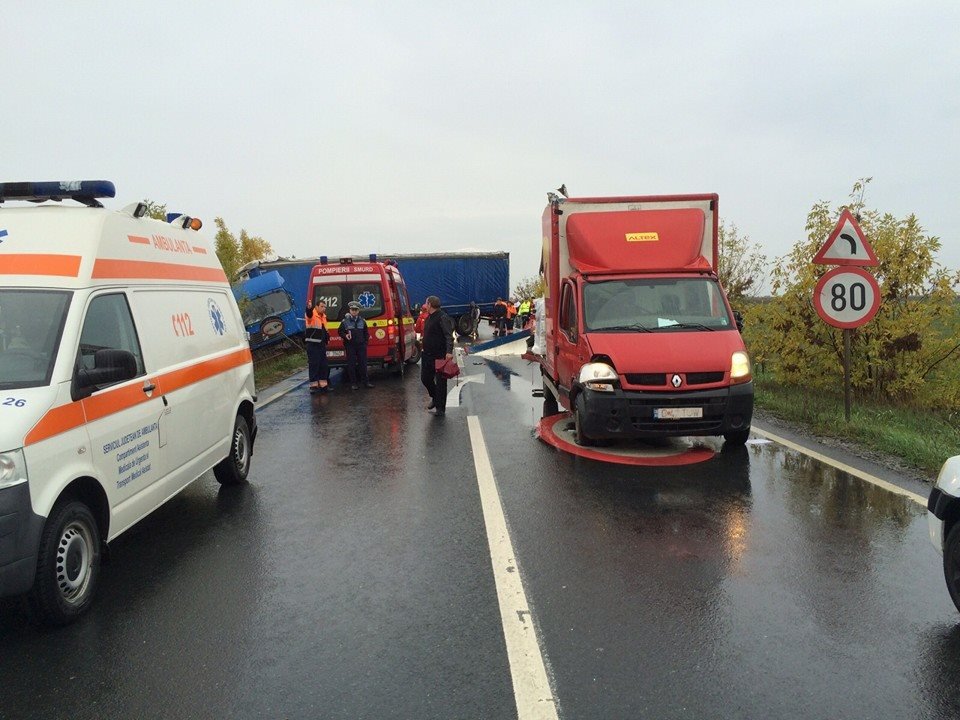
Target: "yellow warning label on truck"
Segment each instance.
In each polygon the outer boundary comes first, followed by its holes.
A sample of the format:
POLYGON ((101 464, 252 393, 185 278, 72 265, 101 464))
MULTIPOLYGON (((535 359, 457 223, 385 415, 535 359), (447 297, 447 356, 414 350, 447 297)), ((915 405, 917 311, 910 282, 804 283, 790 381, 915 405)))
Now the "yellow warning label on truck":
POLYGON ((627 233, 625 237, 627 242, 655 242, 660 240, 657 232, 643 232, 641 233, 627 233))

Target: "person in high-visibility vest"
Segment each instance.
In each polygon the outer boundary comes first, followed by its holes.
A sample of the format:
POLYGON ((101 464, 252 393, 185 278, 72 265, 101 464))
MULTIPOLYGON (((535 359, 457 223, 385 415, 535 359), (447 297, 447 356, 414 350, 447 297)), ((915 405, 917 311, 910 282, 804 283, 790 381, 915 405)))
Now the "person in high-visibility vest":
POLYGON ((507 321, 506 328, 507 326, 507 334, 512 333, 517 312, 517 308, 514 299, 510 298, 506 303, 507 321))
POLYGON ((530 318, 532 303, 529 298, 524 298, 520 304, 518 310, 521 319, 520 324, 521 328, 525 327, 530 318))
POLYGON ((507 317, 507 303, 502 298, 498 298, 495 304, 493 312, 493 316, 495 323, 495 328, 494 337, 506 335, 507 317))
POLYGON ((305 333, 305 341, 308 359, 308 367, 309 387, 311 393, 326 392, 332 389, 329 383, 329 367, 326 356, 326 351, 329 334, 326 327, 327 320, 325 312, 326 308, 324 301, 319 301, 315 307, 309 301, 306 306, 305 315, 306 326, 305 333))

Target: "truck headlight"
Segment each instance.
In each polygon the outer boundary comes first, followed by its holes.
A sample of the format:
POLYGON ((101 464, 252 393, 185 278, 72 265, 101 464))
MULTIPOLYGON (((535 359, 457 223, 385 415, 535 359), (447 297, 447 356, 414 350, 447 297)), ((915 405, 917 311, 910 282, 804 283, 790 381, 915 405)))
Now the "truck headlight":
POLYGON ((731 363, 731 368, 730 377, 732 382, 736 383, 749 381, 751 378, 751 369, 749 357, 747 353, 743 351, 737 351, 732 354, 731 363))
POLYGON ((0 454, 0 488, 10 487, 27 481, 26 464, 23 455, 22 450, 12 450, 0 454))
POLYGON ((607 392, 613 392, 618 378, 616 371, 608 364, 600 362, 592 362, 584 365, 581 369, 579 375, 579 382, 586 387, 594 391, 607 392))

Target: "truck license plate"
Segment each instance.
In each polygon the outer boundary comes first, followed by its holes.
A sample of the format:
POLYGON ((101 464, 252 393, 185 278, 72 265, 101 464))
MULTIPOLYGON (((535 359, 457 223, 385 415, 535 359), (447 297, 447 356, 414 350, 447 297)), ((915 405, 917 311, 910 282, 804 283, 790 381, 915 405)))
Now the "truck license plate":
POLYGON ((341 350, 328 350, 325 355, 329 358, 339 358, 345 356, 345 351, 341 350))
POLYGON ((654 410, 654 417, 658 419, 678 419, 703 418, 703 409, 700 407, 682 407, 680 408, 658 408, 654 410))

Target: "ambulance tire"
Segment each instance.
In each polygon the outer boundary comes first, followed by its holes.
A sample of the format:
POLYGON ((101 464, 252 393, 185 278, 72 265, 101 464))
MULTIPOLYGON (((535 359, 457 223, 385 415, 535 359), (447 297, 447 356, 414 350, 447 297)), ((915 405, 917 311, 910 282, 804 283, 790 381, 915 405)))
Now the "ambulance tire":
POLYGON ((749 437, 750 433, 750 427, 748 426, 747 428, 739 430, 729 431, 723 435, 726 444, 733 446, 744 445, 749 437))
POLYGON ((419 346, 415 345, 413 354, 405 362, 408 364, 413 365, 419 363, 421 356, 422 352, 419 346))
POLYGON ((99 527, 91 511, 82 501, 60 500, 54 507, 44 527, 39 545, 36 575, 33 587, 25 598, 28 615, 36 623, 48 626, 63 626, 75 621, 87 610, 93 601, 98 586, 101 558, 101 543, 99 527))
POLYGON ((247 422, 243 416, 238 414, 236 418, 228 456, 218 463, 214 468, 214 473, 218 482, 224 485, 233 485, 243 483, 246 479, 250 468, 251 452, 250 436, 247 422))
POLYGON ((584 447, 592 446, 596 444, 594 440, 586 435, 583 430, 583 417, 585 414, 585 402, 582 394, 577 396, 574 407, 574 437, 577 444, 584 447))

